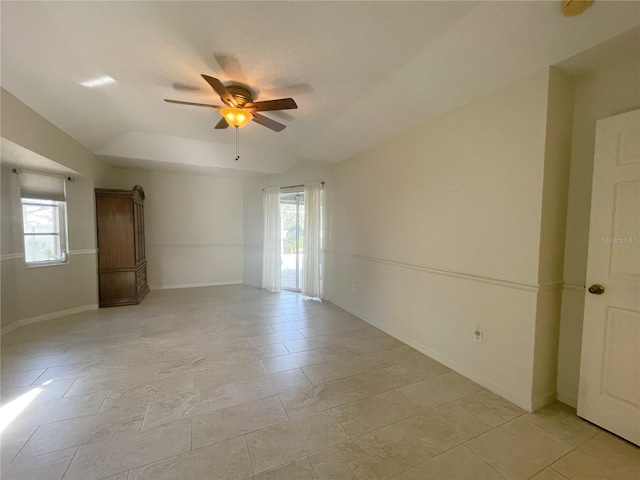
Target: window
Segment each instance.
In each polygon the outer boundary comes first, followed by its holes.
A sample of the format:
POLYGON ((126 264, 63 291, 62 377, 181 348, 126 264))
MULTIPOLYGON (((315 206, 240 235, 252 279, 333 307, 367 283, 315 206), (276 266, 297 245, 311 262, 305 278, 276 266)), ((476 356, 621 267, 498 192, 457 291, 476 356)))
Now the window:
POLYGON ((60 176, 22 172, 20 172, 20 183, 24 241, 24 249, 25 261, 27 265, 42 265, 66 263, 68 258, 67 237, 67 222, 64 178, 60 176))
POLYGON ((66 228, 66 202, 22 198, 22 205, 24 232, 24 244, 25 260, 27 264, 56 263, 63 263, 67 261, 66 228))
POLYGON ((292 193, 280 193, 280 203, 281 225, 282 230, 281 237, 282 244, 281 249, 281 287, 288 290, 297 291, 301 291, 302 271, 304 259, 304 190, 302 188, 292 193))

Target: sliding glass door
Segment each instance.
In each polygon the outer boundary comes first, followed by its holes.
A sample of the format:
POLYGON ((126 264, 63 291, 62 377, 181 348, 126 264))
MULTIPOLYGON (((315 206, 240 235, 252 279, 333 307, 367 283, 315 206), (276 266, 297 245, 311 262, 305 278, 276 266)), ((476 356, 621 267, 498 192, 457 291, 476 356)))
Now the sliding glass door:
POLYGON ((280 198, 282 237, 281 258, 282 262, 281 269, 281 287, 288 290, 297 291, 301 291, 301 285, 304 251, 304 192, 292 192, 288 193, 281 193, 280 198))

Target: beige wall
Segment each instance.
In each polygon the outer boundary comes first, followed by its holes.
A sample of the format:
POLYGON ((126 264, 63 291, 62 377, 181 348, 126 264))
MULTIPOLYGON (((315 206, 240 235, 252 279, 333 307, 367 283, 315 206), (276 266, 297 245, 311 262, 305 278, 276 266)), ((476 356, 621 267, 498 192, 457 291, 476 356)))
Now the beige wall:
POLYGON ((103 186, 129 189, 138 184, 143 187, 146 195, 145 206, 145 221, 148 281, 151 288, 167 288, 242 283, 243 267, 243 184, 241 179, 168 173, 139 169, 113 168, 109 178, 103 186))
POLYGON ((25 268, 22 254, 23 248, 20 232, 19 178, 4 168, 2 178, 2 255, 13 254, 10 261, 6 255, 2 264, 2 327, 6 326, 18 320, 27 320, 66 310, 95 307, 97 303, 96 246, 93 187, 95 179, 104 179, 109 168, 87 149, 4 90, 0 88, 1 102, 2 139, 78 173, 76 181, 67 183, 68 224, 70 256, 68 264, 52 266, 25 268), (10 224, 12 228, 10 236, 4 231, 10 224), (8 236, 14 240, 9 244, 8 236))
POLYGON ((97 303, 96 260, 93 205, 93 181, 79 175, 74 182, 67 182, 66 188, 67 194, 69 261, 65 264, 31 267, 26 267, 24 263, 24 249, 22 238, 19 176, 11 173, 8 168, 3 167, 2 196, 3 257, 2 262, 3 271, 2 296, 2 326, 4 327, 18 320, 28 321, 34 318, 58 312, 80 308, 95 308, 97 303))
POLYGON ((334 189, 328 208, 333 217, 329 260, 331 273, 327 282, 328 298, 343 307, 528 410, 534 404, 532 384, 539 269, 539 257, 549 77, 547 69, 360 155, 337 165, 334 189), (473 332, 479 323, 484 331, 484 344, 474 343, 473 332))
MULTIPOLYGON (((571 97, 563 98, 571 83, 560 74, 546 69, 504 89, 324 170, 316 176, 325 180, 327 271, 325 285, 327 299, 448 365, 525 408, 535 408, 555 396, 555 361, 546 354, 557 346, 562 269, 553 265, 562 255, 568 162, 567 126, 558 124, 571 117, 571 97), (474 343, 472 334, 478 323, 483 327, 484 344, 474 343), (551 333, 537 334, 536 329, 550 326, 551 333), (549 288, 559 290, 552 296, 542 294, 549 288), (544 180, 553 176, 553 182, 545 188, 544 180)), ((245 181, 245 282, 260 285, 261 233, 261 187, 270 184, 285 185, 311 179, 304 169, 289 175, 245 181)))
POLYGON ((636 57, 625 59, 601 69, 586 73, 576 78, 574 116, 572 134, 572 148, 564 262, 564 278, 565 284, 562 301, 562 317, 560 335, 558 377, 558 396, 560 400, 574 406, 577 402, 581 349, 583 313, 584 305, 590 208, 596 121, 600 119, 640 108, 640 63, 636 57))
POLYGON ((557 366, 563 274, 564 245, 571 147, 571 135, 574 100, 574 84, 569 76, 552 67, 550 71, 545 145, 544 172, 542 199, 542 219, 540 233, 539 262, 538 280, 539 286, 536 319, 533 382, 533 409, 539 408, 555 400, 557 396, 557 366))
MULTIPOLYGON (((25 267, 23 255, 17 260, 16 271, 18 313, 19 319, 28 319, 56 312, 87 306, 95 307, 97 303, 97 286, 96 275, 97 269, 95 243, 95 224, 93 206, 93 182, 86 177, 78 176, 75 181, 66 183, 66 190, 68 226, 69 260, 67 264, 36 267, 25 267)), ((20 235, 15 243, 19 253, 23 254, 24 249, 20 235)), ((19 187, 16 186, 14 204, 20 208, 19 187)), ((21 232, 19 211, 16 231, 21 232)), ((19 185, 19 177, 14 175, 13 181, 19 185)))
POLYGON ((15 266, 16 259, 14 253, 13 226, 11 186, 11 170, 4 166, 0 168, 0 270, 1 274, 0 283, 0 290, 2 294, 0 298, 0 311, 1 327, 5 327, 18 320, 15 266))

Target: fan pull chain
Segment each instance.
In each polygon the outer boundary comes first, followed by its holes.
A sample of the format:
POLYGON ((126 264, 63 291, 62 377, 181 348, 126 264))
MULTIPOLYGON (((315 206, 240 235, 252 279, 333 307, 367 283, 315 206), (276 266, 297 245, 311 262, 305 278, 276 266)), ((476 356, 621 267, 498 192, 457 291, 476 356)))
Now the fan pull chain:
POLYGON ((239 128, 237 127, 235 128, 236 132, 236 156, 235 160, 238 161, 240 157, 239 154, 239 128))

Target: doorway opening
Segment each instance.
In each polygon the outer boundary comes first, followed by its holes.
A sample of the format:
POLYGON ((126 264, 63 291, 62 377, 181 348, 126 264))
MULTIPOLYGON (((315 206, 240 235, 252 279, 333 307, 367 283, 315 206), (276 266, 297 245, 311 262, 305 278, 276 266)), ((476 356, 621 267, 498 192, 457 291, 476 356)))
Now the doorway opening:
POLYGON ((299 191, 295 192, 280 193, 281 226, 282 230, 281 239, 282 239, 281 248, 281 288, 292 291, 300 292, 302 287, 302 278, 304 254, 304 217, 305 213, 304 202, 304 191, 299 191))

